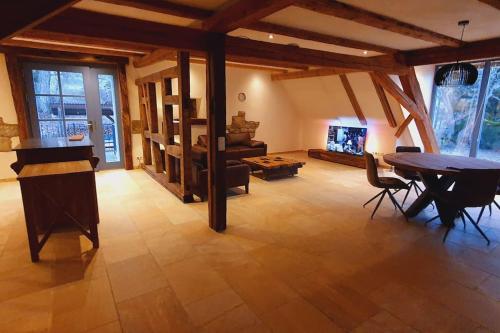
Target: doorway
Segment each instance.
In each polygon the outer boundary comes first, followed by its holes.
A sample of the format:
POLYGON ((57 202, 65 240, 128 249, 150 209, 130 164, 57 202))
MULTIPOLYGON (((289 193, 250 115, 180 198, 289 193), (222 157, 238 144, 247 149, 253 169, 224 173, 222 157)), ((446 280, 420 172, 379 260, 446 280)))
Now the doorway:
POLYGON ((120 109, 117 96, 118 91, 115 70, 106 68, 94 68, 83 66, 73 66, 50 64, 29 63, 24 66, 33 136, 38 138, 67 137, 73 135, 82 134, 90 138, 94 144, 94 155, 100 158, 99 169, 123 168, 123 155, 121 138, 120 109))

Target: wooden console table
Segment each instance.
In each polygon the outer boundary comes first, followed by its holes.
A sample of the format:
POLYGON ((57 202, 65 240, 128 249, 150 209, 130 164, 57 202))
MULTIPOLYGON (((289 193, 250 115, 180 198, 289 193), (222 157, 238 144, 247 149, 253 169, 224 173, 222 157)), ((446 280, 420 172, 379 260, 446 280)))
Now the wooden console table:
POLYGON ((92 152, 92 143, 88 138, 81 141, 70 141, 65 138, 56 138, 52 139, 29 139, 23 142, 15 148, 18 160, 10 166, 17 173, 21 188, 31 256, 33 262, 38 261, 40 251, 54 229, 61 226, 74 225, 87 237, 92 241, 94 249, 99 247, 97 224, 99 220, 94 170, 99 160, 92 152))

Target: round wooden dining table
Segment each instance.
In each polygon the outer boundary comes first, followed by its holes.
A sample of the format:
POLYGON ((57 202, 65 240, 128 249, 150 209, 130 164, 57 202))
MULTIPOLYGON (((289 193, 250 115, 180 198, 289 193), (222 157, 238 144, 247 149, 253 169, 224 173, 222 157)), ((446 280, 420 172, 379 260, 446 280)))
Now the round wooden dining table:
POLYGON ((461 169, 495 169, 500 171, 500 163, 491 161, 468 157, 441 154, 423 153, 406 153, 398 153, 386 154, 383 158, 386 163, 400 169, 404 170, 417 172, 426 188, 410 206, 405 212, 407 217, 413 217, 417 215, 430 204, 434 201, 435 203, 442 223, 446 225, 453 225, 458 212, 455 208, 449 206, 435 199, 432 193, 437 193, 447 191, 454 182, 455 176, 459 173, 461 169))

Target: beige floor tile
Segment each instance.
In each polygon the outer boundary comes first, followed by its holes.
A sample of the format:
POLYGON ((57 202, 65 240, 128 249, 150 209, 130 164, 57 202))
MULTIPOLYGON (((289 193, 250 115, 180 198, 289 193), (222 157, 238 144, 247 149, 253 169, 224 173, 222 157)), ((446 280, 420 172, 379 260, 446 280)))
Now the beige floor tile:
POLYGON ((213 320, 223 314, 242 304, 243 302, 239 295, 232 290, 225 290, 194 302, 193 302, 185 306, 186 311, 190 317, 195 326, 202 326, 213 320))
POLYGON ((122 331, 119 321, 115 321, 115 322, 110 323, 88 331, 85 333, 121 333, 122 331))
POLYGON ((147 333, 152 332, 156 333, 171 332, 181 333, 188 332, 195 332, 194 327, 191 323, 187 314, 180 304, 175 295, 170 288, 162 288, 164 289, 154 291, 120 303, 117 305, 121 324, 124 333, 147 333))
POLYGON ((482 293, 486 295, 492 299, 498 302, 500 302, 500 278, 492 275, 487 278, 480 284, 479 289, 482 293))
POLYGON ((389 313, 385 311, 380 312, 362 324, 352 331, 354 333, 384 333, 388 332, 395 333, 417 333, 418 331, 405 324, 400 320, 389 313))
POLYGON ((213 333, 250 332, 254 329, 259 328, 261 324, 259 320, 251 310, 245 305, 241 305, 223 314, 207 324, 202 328, 202 332, 207 333, 213 333))
POLYGON ((167 282, 163 273, 151 254, 136 257, 122 261, 109 265, 108 272, 114 296, 117 303, 167 286, 167 282))

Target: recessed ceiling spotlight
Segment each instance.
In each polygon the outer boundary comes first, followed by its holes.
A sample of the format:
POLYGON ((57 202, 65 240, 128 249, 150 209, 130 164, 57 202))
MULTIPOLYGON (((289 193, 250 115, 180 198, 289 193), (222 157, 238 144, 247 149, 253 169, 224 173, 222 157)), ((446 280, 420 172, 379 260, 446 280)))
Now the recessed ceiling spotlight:
POLYGON ((367 49, 366 51, 365 49, 363 52, 364 55, 367 55, 368 53, 367 49))
POLYGON ((273 34, 269 34, 268 37, 270 39, 274 39, 274 35, 273 34))

